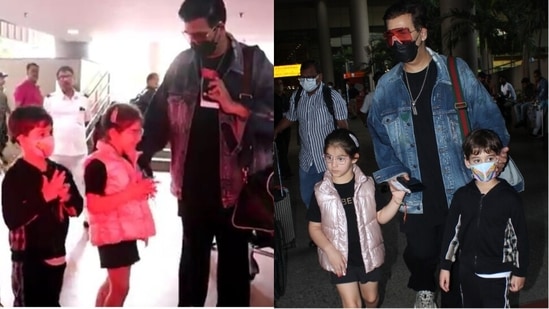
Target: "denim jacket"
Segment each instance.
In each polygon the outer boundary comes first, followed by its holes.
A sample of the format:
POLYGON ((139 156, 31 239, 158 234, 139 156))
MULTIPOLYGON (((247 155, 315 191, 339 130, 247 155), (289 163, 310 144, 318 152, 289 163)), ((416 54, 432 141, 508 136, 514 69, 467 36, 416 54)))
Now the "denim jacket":
MULTIPOLYGON (((372 105, 369 112, 368 123, 373 142, 376 160, 380 169, 372 174, 377 183, 381 183, 406 172, 411 176, 421 180, 411 111, 410 96, 402 79, 403 69, 403 64, 399 63, 388 72, 382 76, 375 91, 372 105)), ((431 99, 434 127, 446 197, 449 205, 455 191, 467 183, 472 179, 471 172, 465 167, 462 146, 463 140, 457 112, 454 107, 455 99, 445 56, 436 53, 428 48, 429 52, 437 66, 437 79, 433 88, 431 99)), ((480 83, 464 61, 458 58, 456 61, 462 90, 467 106, 467 111, 472 130, 482 128, 491 129, 498 134, 504 145, 508 145, 510 137, 506 129, 504 121, 498 108, 487 91, 480 83)), ((400 211, 412 214, 423 214, 422 193, 418 192, 406 195, 405 202, 400 211)))
MULTIPOLYGON (((140 166, 147 166, 154 154, 162 149, 169 141, 171 149, 171 193, 181 200, 185 162, 192 120, 200 93, 201 80, 198 57, 191 48, 180 53, 174 60, 170 66, 146 113, 143 139, 139 147, 143 152, 140 162, 140 166)), ((262 51, 255 45, 252 68, 251 99, 246 96, 241 96, 243 79, 243 49, 245 45, 236 41, 233 36, 229 35, 234 55, 229 68, 222 78, 227 89, 233 100, 246 106, 250 111, 250 116, 247 120, 243 120, 233 115, 228 115, 219 110, 220 150, 220 171, 222 203, 224 207, 234 206, 243 185, 245 174, 239 160, 239 153, 242 149, 243 137, 246 126, 253 126, 256 134, 272 136, 274 119, 273 106, 274 97, 273 76, 273 66, 262 51), (236 142, 236 147, 230 150, 222 129, 227 126, 232 129, 232 135, 236 142)), ((272 152, 265 151, 261 159, 254 158, 252 169, 261 170, 262 166, 256 166, 258 161, 268 165, 265 152, 272 158, 272 152)), ((208 162, 196 162, 196 164, 212 164, 208 162)))

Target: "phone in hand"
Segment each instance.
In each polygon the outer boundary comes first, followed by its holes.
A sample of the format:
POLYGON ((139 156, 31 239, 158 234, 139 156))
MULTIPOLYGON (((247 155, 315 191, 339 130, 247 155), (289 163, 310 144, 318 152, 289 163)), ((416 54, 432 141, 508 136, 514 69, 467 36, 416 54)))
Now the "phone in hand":
POLYGON ((202 99, 206 101, 210 101, 213 102, 214 100, 210 98, 207 94, 209 90, 209 83, 216 78, 220 78, 219 77, 218 71, 207 68, 203 68, 201 69, 202 81, 203 79, 202 86, 202 99))
POLYGON ((420 192, 424 190, 425 186, 418 179, 414 178, 410 178, 410 180, 406 180, 404 177, 400 176, 401 177, 397 177, 397 181, 411 192, 420 192))

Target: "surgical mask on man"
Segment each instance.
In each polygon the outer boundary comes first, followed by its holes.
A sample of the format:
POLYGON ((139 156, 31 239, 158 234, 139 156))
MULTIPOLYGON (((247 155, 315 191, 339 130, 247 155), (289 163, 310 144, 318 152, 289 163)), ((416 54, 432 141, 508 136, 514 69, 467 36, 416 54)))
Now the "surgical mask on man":
POLYGON ((318 85, 317 82, 316 78, 300 78, 299 81, 302 88, 307 92, 311 92, 315 90, 318 85))

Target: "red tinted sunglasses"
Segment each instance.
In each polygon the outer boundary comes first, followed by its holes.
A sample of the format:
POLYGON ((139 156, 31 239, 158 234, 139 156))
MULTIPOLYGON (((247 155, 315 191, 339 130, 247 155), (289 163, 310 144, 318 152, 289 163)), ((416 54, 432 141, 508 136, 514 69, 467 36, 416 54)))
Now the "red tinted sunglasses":
POLYGON ((416 30, 411 31, 407 28, 396 28, 387 31, 383 34, 389 47, 393 46, 395 41, 401 43, 410 42, 414 41, 413 40, 411 33, 418 31, 416 30))

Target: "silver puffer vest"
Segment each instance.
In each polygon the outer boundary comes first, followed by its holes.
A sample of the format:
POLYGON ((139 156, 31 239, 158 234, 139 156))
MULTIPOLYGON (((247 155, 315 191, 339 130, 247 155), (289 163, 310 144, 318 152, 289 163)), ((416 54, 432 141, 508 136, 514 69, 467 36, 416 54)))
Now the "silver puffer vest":
MULTIPOLYGON (((359 232, 362 256, 366 272, 369 272, 382 265, 384 261, 385 252, 381 230, 377 218, 374 181, 371 177, 366 177, 356 165, 352 168, 355 176, 354 198, 353 199, 357 216, 357 223, 359 232)), ((323 232, 337 250, 348 258, 348 245, 347 224, 345 211, 340 197, 335 188, 332 181, 332 175, 326 170, 323 180, 315 185, 315 195, 320 209, 322 221, 321 223, 323 232)), ((323 269, 332 272, 334 271, 326 253, 319 248, 318 251, 320 264, 323 269)))

